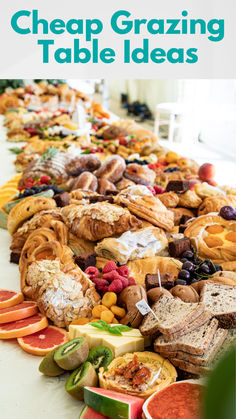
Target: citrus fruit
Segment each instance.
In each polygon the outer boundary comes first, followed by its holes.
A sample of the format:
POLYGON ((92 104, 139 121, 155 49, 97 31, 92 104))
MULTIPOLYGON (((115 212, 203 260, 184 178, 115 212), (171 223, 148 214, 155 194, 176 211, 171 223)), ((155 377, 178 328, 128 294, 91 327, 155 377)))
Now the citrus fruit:
POLYGON ((0 289, 0 309, 13 306, 20 303, 24 300, 24 297, 22 293, 16 293, 18 292, 8 290, 0 289))
POLYGON ((48 327, 35 333, 19 338, 17 340, 22 349, 31 354, 36 355, 43 356, 50 352, 56 347, 68 341, 68 335, 66 330, 53 326, 48 326, 48 327))
POLYGON ((48 322, 46 317, 39 313, 25 319, 23 319, 7 323, 0 325, 0 339, 9 339, 16 338, 28 335, 32 333, 34 333, 47 327, 48 326, 48 322))
POLYGON ((14 321, 26 318, 31 316, 37 313, 38 312, 38 308, 36 302, 26 301, 19 304, 15 305, 11 307, 0 309, 0 324, 14 321))

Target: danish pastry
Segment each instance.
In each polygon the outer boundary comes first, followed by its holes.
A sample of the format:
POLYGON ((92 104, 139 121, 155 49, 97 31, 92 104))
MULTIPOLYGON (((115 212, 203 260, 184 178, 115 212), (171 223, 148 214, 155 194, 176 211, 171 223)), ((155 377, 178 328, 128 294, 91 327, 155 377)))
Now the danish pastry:
POLYGON ((87 205, 70 205, 62 209, 63 216, 65 217, 65 221, 71 231, 76 237, 88 240, 95 241, 118 234, 120 234, 128 230, 132 230, 142 225, 142 222, 139 220, 126 209, 122 208, 117 205, 113 205, 106 202, 99 203, 87 205))
POLYGON ((121 205, 125 205, 129 210, 140 218, 142 218, 148 221, 154 225, 162 228, 166 230, 171 230, 174 225, 174 217, 172 212, 167 209, 157 197, 144 195, 145 196, 133 195, 124 195, 123 191, 116 197, 116 202, 121 205))
POLYGON ((222 207, 227 205, 231 206, 236 207, 236 195, 220 195, 216 196, 212 196, 204 199, 202 203, 198 209, 198 215, 204 215, 213 212, 219 212, 222 207))
POLYGON ((166 192, 162 194, 160 194, 158 195, 158 199, 168 208, 176 208, 179 203, 179 199, 178 195, 174 192, 166 192))
POLYGON ((121 264, 126 264, 129 260, 133 260, 138 258, 142 258, 151 257, 160 254, 166 247, 167 249, 168 242, 164 232, 160 229, 156 227, 146 227, 133 232, 128 231, 124 233, 118 238, 105 238, 96 246, 95 250, 98 256, 100 256, 112 260, 121 264))
POLYGON ((29 219, 35 214, 40 211, 45 210, 49 210, 55 208, 56 204, 54 200, 50 198, 40 197, 35 197, 31 196, 24 199, 17 204, 13 207, 8 216, 7 223, 7 227, 10 234, 13 235, 17 230, 25 221, 29 219))
POLYGON ((226 220, 220 216, 215 214, 209 214, 207 215, 203 215, 195 219, 187 224, 187 227, 184 232, 184 235, 191 238, 191 240, 195 246, 200 257, 210 259, 216 263, 220 263, 228 261, 234 261, 236 258, 236 221, 230 220, 226 220))
POLYGON ((88 240, 79 238, 70 232, 68 238, 68 245, 76 256, 78 256, 84 253, 89 252, 94 252, 95 243, 88 240))
POLYGON ((148 166, 136 164, 137 163, 131 163, 133 164, 128 164, 124 173, 124 177, 138 184, 149 186, 153 185, 154 181, 155 181, 156 175, 154 171, 148 168, 148 166))
POLYGON ((125 170, 126 166, 125 162, 123 158, 117 155, 116 155, 107 159, 104 163, 96 172, 96 176, 99 178, 104 178, 108 180, 113 183, 114 183, 120 180, 125 170))

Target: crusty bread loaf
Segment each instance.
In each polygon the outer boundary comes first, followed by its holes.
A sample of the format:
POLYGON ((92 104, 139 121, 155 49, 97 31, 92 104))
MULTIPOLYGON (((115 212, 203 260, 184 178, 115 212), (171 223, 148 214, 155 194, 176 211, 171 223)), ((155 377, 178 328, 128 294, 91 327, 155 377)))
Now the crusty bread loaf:
POLYGON ((173 334, 182 329, 188 324, 193 321, 202 314, 205 310, 205 305, 202 303, 186 303, 179 299, 174 299, 164 295, 151 307, 157 317, 155 317, 150 311, 145 317, 140 327, 140 330, 143 335, 152 335, 159 330, 164 334, 173 334))
POLYGON ((201 293, 200 299, 206 306, 209 311, 217 318, 219 322, 219 326, 223 328, 228 329, 236 327, 236 287, 227 285, 217 284, 211 282, 207 282, 204 286, 201 293))
POLYGON ((203 355, 208 348, 211 342, 216 331, 219 322, 215 319, 213 319, 204 325, 187 334, 182 336, 175 340, 171 341, 166 340, 163 335, 157 338, 154 343, 154 350, 157 352, 178 351, 182 351, 190 353, 196 355, 203 355))
POLYGON ((208 322, 213 317, 210 311, 206 311, 202 313, 201 313, 194 321, 188 324, 184 327, 178 331, 172 334, 166 334, 164 335, 166 339, 171 341, 177 339, 177 338, 186 334, 198 328, 208 322))
POLYGON ((159 354, 171 361, 172 357, 173 358, 193 363, 196 365, 206 366, 207 365, 211 362, 221 346, 225 340, 228 333, 228 330, 218 328, 211 342, 207 351, 202 355, 197 355, 189 354, 188 352, 180 351, 170 351, 162 352, 159 354))

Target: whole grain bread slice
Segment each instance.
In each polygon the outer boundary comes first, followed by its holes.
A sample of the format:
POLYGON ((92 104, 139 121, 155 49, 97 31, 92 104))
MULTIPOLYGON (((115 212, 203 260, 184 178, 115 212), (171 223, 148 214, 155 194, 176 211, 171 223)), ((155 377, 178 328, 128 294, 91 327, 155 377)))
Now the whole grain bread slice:
POLYGON ((166 358, 167 357, 171 362, 172 358, 178 359, 184 361, 190 362, 196 365, 206 366, 207 365, 212 361, 219 349, 222 345, 227 337, 228 331, 224 329, 223 329, 218 328, 211 342, 207 351, 202 355, 195 355, 182 351, 177 351, 171 352, 173 351, 161 352, 160 355, 161 355, 166 358))
POLYGON ((180 351, 187 352, 196 355, 203 355, 208 348, 213 338, 215 333, 218 326, 218 321, 214 318, 207 323, 187 334, 180 337, 175 340, 171 341, 166 340, 163 335, 157 338, 154 343, 154 350, 157 352, 165 352, 172 351, 170 352, 180 351))
POLYGON ((174 340, 181 336, 182 336, 198 328, 208 322, 212 317, 212 315, 210 311, 205 311, 192 322, 187 325, 175 333, 173 334, 164 334, 166 340, 174 340))
POLYGON ((211 369, 209 366, 206 366, 196 365, 190 362, 181 360, 174 358, 172 358, 171 361, 172 364, 176 367, 180 369, 189 373, 198 375, 199 376, 203 376, 207 375, 210 373, 211 369))
POLYGON ((205 305, 202 303, 186 303, 179 299, 178 298, 174 299, 164 295, 152 306, 152 309, 155 314, 155 316, 150 312, 145 316, 141 325, 140 330, 143 335, 151 335, 155 334, 158 330, 162 333, 167 334, 173 334, 182 329, 187 325, 198 317, 205 311, 205 305))
POLYGON ((205 304, 207 308, 218 320, 220 328, 230 329, 236 327, 236 287, 227 285, 218 284, 211 282, 206 282, 203 288, 201 293, 200 300, 205 304))

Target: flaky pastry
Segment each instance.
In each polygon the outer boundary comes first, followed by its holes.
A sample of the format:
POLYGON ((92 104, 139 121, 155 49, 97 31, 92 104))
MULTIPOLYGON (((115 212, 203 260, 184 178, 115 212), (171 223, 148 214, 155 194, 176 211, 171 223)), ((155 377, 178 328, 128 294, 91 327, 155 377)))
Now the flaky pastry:
POLYGON ((222 207, 227 205, 231 206, 236 207, 236 195, 219 195, 215 196, 212 196, 204 199, 202 203, 198 209, 198 215, 204 215, 213 212, 219 212, 222 207))
POLYGON ((179 198, 179 206, 190 208, 198 208, 201 203, 202 203, 202 199, 193 191, 192 190, 188 190, 187 192, 181 193, 178 194, 179 198))

